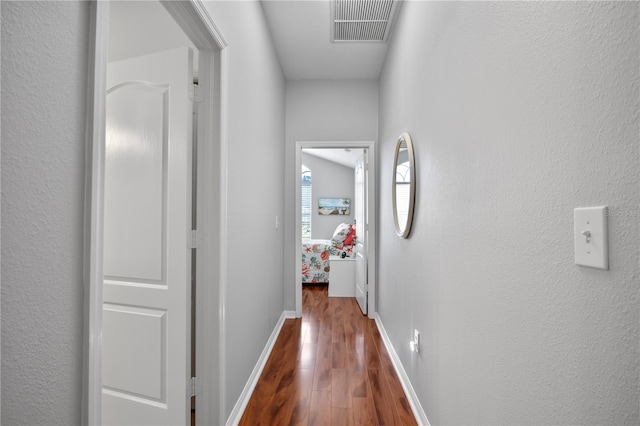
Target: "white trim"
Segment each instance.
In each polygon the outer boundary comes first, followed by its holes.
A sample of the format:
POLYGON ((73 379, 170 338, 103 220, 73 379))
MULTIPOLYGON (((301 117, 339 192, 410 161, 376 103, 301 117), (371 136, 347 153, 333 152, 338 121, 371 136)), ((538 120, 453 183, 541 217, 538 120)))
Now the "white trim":
MULTIPOLYGON (((293 176, 299 176, 302 164, 302 150, 308 148, 354 148, 367 149, 368 172, 367 177, 367 206, 369 221, 369 230, 367 244, 368 268, 368 318, 376 318, 377 306, 376 298, 377 278, 376 274, 377 268, 377 207, 376 190, 377 186, 376 163, 376 144, 372 141, 296 141, 295 162, 295 168, 293 176)), ((301 264, 302 248, 300 243, 301 239, 301 179, 297 178, 295 182, 295 228, 293 244, 295 248, 294 277, 295 281, 295 310, 297 318, 302 316, 302 299, 301 264)))
POLYGON ((221 50, 228 46, 228 44, 218 27, 208 12, 201 0, 178 1, 172 0, 160 0, 160 2, 171 15, 187 36, 199 50, 221 50))
POLYGON ((232 411, 226 424, 228 426, 238 425, 255 388, 262 372, 268 360, 275 343, 286 319, 295 319, 297 314, 293 311, 283 311, 256 364, 251 374, 232 411))
MULTIPOLYGON (((227 234, 228 218, 227 208, 228 204, 228 100, 229 72, 229 46, 221 51, 220 60, 220 115, 221 125, 220 129, 219 172, 219 227, 219 254, 220 258, 219 271, 219 291, 218 326, 220 331, 218 345, 219 367, 218 373, 219 383, 219 417, 217 421, 209 424, 224 424, 226 407, 226 302, 228 275, 227 269, 228 261, 228 238, 227 234)), ((215 376, 208 379, 215 380, 215 376)))
POLYGON ((301 277, 302 263, 301 259, 302 253, 301 243, 302 237, 302 232, 301 228, 302 220, 302 189, 301 178, 298 177, 301 170, 302 162, 302 147, 300 142, 296 142, 294 178, 295 182, 295 228, 293 245, 295 248, 294 277, 295 289, 295 314, 297 318, 302 318, 302 286, 301 277))
POLYGON ((375 321, 384 344, 390 357, 401 384, 416 420, 419 425, 429 426, 430 424, 426 415, 412 386, 408 376, 392 344, 379 316, 376 315, 375 321))
MULTIPOLYGON (((224 241, 221 237, 223 229, 222 208, 223 203, 220 198, 221 186, 219 172, 223 166, 220 162, 220 150, 224 143, 221 130, 224 122, 221 118, 223 107, 218 81, 210 82, 202 78, 199 83, 206 94, 205 103, 200 104, 198 125, 197 188, 197 225, 201 243, 196 253, 196 342, 196 374, 201 385, 201 392, 196 399, 197 424, 218 424, 221 400, 221 383, 213 378, 220 377, 220 372, 224 371, 219 352, 223 324, 220 319, 222 276, 220 272, 223 268, 223 257, 221 253, 224 241)), ((220 51, 200 51, 200 68, 204 75, 219 74, 221 56, 220 51)))
MULTIPOLYGON (((196 365, 201 373, 202 392, 199 396, 197 424, 217 424, 220 419, 212 419, 216 406, 222 419, 224 408, 224 381, 217 380, 224 377, 224 307, 226 283, 226 184, 227 120, 228 52, 227 43, 200 0, 179 1, 162 1, 163 5, 201 53, 201 61, 205 62, 200 79, 202 85, 207 70, 210 74, 209 101, 200 107, 210 119, 199 120, 199 141, 208 142, 213 146, 198 160, 204 174, 198 174, 198 189, 202 191, 205 204, 198 214, 198 224, 207 223, 208 232, 204 234, 202 251, 211 255, 206 262, 198 262, 198 295, 196 311, 198 326, 196 365), (205 330, 217 332, 218 339, 206 334, 205 330), (213 120, 217 122, 217 129, 212 124, 213 120), (219 265, 218 272, 212 270, 219 265)), ((101 425, 102 379, 101 375, 102 333, 102 299, 103 277, 102 268, 103 232, 104 168, 106 85, 109 19, 109 1, 94 0, 91 7, 91 39, 88 70, 85 191, 85 231, 84 254, 85 311, 83 394, 82 410, 83 424, 101 425)))
POLYGON ((104 161, 106 98, 106 78, 108 43, 109 7, 107 2, 94 1, 91 5, 90 17, 91 21, 90 34, 91 40, 89 52, 86 137, 85 168, 84 249, 83 270, 85 291, 84 304, 83 383, 82 422, 86 425, 101 425, 102 379, 102 340, 103 228, 104 161))

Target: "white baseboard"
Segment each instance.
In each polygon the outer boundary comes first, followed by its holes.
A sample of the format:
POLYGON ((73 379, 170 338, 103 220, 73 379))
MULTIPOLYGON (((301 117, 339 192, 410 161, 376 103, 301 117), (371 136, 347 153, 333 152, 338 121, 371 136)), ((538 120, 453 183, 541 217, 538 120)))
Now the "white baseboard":
POLYGON ((227 426, 231 426, 238 425, 264 368, 282 327, 284 323, 285 319, 296 318, 295 311, 283 311, 278 321, 275 326, 273 331, 266 344, 264 349, 257 362, 247 382, 226 423, 227 426))
POLYGON ((390 357, 412 410, 418 424, 425 426, 431 426, 424 411, 412 386, 408 376, 391 342, 379 316, 375 315, 375 321, 384 344, 390 357))

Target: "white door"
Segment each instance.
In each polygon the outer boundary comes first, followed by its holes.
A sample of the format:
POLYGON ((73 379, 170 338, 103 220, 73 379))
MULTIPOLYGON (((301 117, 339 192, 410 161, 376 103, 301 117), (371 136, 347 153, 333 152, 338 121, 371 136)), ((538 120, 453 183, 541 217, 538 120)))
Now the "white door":
POLYGON ((367 189, 366 185, 367 181, 366 149, 365 153, 357 159, 355 170, 355 210, 356 232, 356 298, 363 314, 367 315, 367 289, 368 283, 367 248, 368 226, 367 201, 366 199, 367 189))
POLYGON ((185 425, 189 412, 188 382, 190 377, 190 297, 191 253, 188 244, 191 227, 192 105, 189 99, 189 88, 192 81, 192 52, 186 47, 178 49, 116 62, 109 64, 107 76, 106 146, 105 159, 103 342, 102 380, 103 384, 102 411, 103 424, 156 425, 185 425))

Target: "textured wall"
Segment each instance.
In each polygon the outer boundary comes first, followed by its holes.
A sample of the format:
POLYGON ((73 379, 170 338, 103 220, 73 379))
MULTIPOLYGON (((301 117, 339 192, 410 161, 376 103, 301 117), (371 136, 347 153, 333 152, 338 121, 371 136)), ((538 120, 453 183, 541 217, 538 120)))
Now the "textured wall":
POLYGON ((87 2, 14 2, 2 1, 2 210, 1 214, 2 302, 2 425, 79 424, 81 415, 83 302, 82 273, 85 100, 89 6, 87 2))
POLYGON ((354 219, 354 212, 353 210, 355 201, 354 194, 355 187, 354 180, 354 169, 307 154, 303 152, 302 163, 308 167, 312 172, 312 229, 311 233, 313 239, 331 239, 336 228, 341 223, 353 223, 354 219), (318 198, 351 198, 351 211, 350 215, 318 215, 318 198))
POLYGON ((226 394, 225 418, 229 415, 261 353, 283 310, 283 220, 284 120, 285 84, 259 1, 230 2, 213 1, 204 3, 229 44, 228 131, 228 190, 227 203, 228 265, 227 296, 225 302, 226 324, 226 394), (276 214, 281 222, 279 229, 274 228, 276 214))
POLYGON ((380 97, 380 212, 379 313, 432 424, 639 424, 639 297, 638 288, 639 224, 639 137, 640 3, 486 2, 406 2, 402 8, 381 80, 380 97), (418 184, 415 222, 409 240, 395 238, 390 200, 393 151, 397 136, 403 131, 410 131, 415 145, 418 184), (575 266, 573 255, 573 208, 608 204, 615 215, 609 221, 610 271, 575 266), (408 344, 413 327, 422 331, 422 353, 411 355, 408 344))
POLYGON ((377 141, 378 105, 378 82, 374 80, 289 80, 286 85, 286 141, 285 164, 285 194, 284 207, 285 217, 284 226, 285 250, 284 273, 285 309, 295 310, 295 302, 295 238, 295 145, 297 141, 377 141))

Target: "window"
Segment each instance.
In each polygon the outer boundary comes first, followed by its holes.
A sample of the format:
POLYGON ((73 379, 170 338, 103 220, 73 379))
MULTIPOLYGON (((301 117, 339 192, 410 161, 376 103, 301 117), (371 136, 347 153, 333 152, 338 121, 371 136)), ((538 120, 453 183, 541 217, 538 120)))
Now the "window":
POLYGON ((302 184, 302 238, 307 239, 311 239, 311 222, 312 200, 312 185, 311 170, 303 165, 301 174, 302 184))
POLYGON ((397 208, 397 219, 399 224, 407 224, 408 213, 410 202, 410 188, 411 190, 410 179, 411 176, 410 171, 409 161, 397 165, 396 171, 395 200, 397 208))

